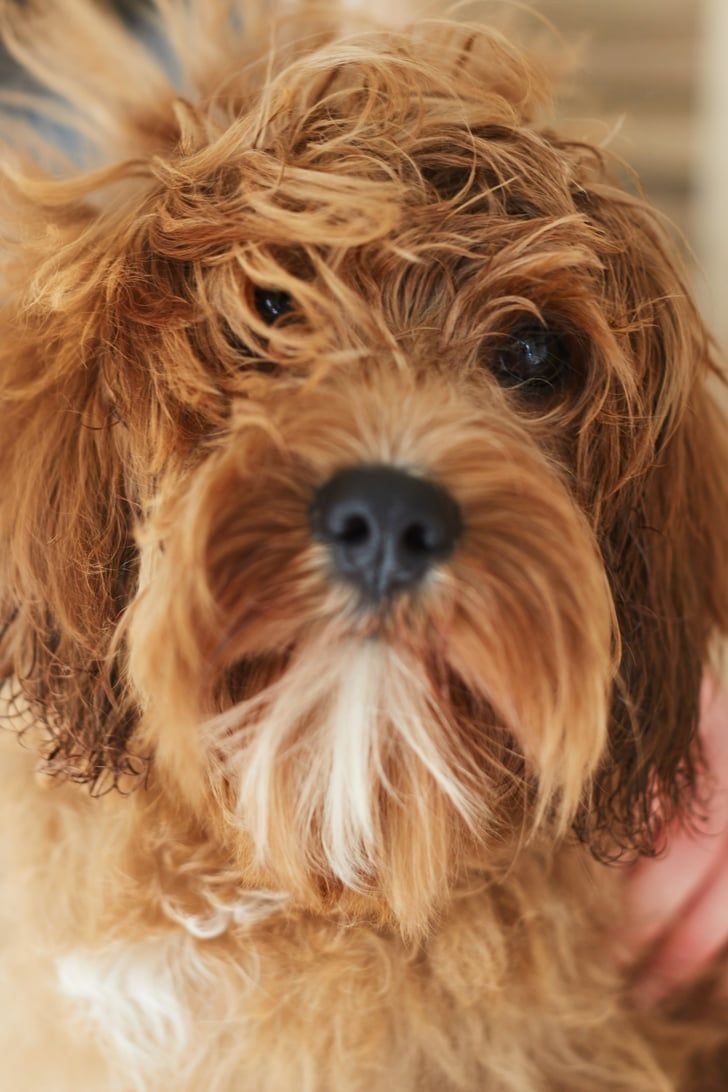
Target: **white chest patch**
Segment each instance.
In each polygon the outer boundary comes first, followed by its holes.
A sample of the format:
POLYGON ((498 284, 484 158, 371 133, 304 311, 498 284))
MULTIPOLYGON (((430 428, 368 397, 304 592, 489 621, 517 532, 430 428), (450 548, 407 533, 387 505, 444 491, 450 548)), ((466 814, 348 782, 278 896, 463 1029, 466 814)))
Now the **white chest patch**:
POLYGON ((73 1003, 76 1013, 102 1042, 113 1073, 120 1074, 119 1087, 156 1092, 163 1077, 177 1085, 192 1076, 210 1055, 217 1055, 226 1029, 234 1028, 238 1043, 246 1034, 248 1003, 260 985, 253 943, 219 949, 206 942, 232 931, 240 938, 285 907, 289 896, 279 892, 257 890, 244 892, 234 902, 212 901, 206 914, 186 914, 170 899, 162 901, 162 910, 179 927, 171 932, 134 941, 117 940, 95 948, 79 948, 56 960, 57 983, 62 995, 73 1003))
MULTIPOLYGON (((185 1000, 189 961, 195 962, 195 952, 187 937, 181 933, 166 937, 155 937, 136 942, 114 942, 102 950, 77 950, 57 960, 56 967, 60 989, 64 995, 75 1003, 79 1013, 103 1039, 107 1048, 112 1051, 128 1082, 139 1088, 147 1088, 148 1077, 178 1063, 191 1041, 192 1015, 185 1000)), ((185 1066, 192 1060, 186 1057, 185 1066)))

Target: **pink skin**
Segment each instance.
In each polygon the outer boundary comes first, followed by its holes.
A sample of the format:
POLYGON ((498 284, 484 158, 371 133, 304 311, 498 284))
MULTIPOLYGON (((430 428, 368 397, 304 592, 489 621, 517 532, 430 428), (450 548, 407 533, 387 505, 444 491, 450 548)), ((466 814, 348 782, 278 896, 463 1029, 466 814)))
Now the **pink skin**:
POLYGON ((676 825, 670 834, 666 853, 657 860, 641 860, 627 872, 628 923, 621 938, 626 947, 628 960, 637 958, 650 948, 653 952, 635 988, 635 999, 643 1006, 653 1005, 701 973, 728 942, 728 690, 719 688, 713 678, 704 685, 701 732, 712 783, 707 817, 697 830, 687 831, 676 825))

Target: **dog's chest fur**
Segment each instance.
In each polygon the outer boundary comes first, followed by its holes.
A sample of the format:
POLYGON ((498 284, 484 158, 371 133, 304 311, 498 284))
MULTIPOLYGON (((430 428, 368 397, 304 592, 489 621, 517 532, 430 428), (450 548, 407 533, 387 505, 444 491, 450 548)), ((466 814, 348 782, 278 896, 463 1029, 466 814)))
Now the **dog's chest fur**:
POLYGON ((125 919, 107 900, 125 886, 108 855, 125 835, 118 802, 89 801, 74 789, 33 789, 30 756, 8 752, 6 774, 16 800, 5 794, 4 830, 35 828, 22 844, 37 849, 33 862, 7 838, 4 873, 15 891, 5 983, 5 1052, 16 1092, 117 1089, 217 1089, 227 1092, 276 1092, 296 1088, 317 1092, 395 1088, 398 1092, 482 1088, 493 1092, 582 1091, 586 1086, 627 1091, 669 1089, 633 1020, 621 1006, 607 948, 603 962, 594 959, 595 944, 605 946, 604 876, 577 851, 551 861, 534 848, 501 883, 475 876, 447 908, 426 943, 408 944, 390 930, 298 912, 274 894, 249 892, 204 914, 176 910, 172 894, 157 888, 147 907, 125 919), (25 993, 20 1012, 12 983, 20 975, 36 987, 25 993), (91 863, 107 867, 106 881, 89 889, 91 863), (618 1072, 612 1064, 617 1051, 622 1061, 618 1072))

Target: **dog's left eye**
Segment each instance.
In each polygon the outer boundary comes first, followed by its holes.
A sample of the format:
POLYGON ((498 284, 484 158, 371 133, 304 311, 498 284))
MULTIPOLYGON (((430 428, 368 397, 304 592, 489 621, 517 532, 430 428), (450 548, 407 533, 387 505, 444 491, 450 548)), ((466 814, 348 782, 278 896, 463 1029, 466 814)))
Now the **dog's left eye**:
POLYGON ((570 371, 570 352, 565 336, 540 324, 529 324, 516 328, 498 345, 493 354, 492 365, 496 378, 504 387, 525 387, 528 393, 538 393, 559 388, 570 371))
POLYGON ((279 319, 292 312, 294 308, 293 300, 289 294, 284 291, 266 288, 256 287, 254 293, 254 301, 255 307, 262 320, 268 325, 272 325, 279 319))

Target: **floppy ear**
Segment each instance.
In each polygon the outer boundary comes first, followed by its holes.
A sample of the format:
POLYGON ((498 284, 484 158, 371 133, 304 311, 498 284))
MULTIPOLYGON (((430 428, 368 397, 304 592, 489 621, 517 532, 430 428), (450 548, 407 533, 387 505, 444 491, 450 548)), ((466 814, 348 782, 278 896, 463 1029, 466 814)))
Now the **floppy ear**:
MULTIPOLYGON (((38 100, 33 122, 23 128, 17 118, 2 118, 11 135, 0 174, 0 228, 3 250, 0 338, 0 680, 5 677, 3 714, 17 712, 16 725, 28 725, 22 710, 31 704, 33 736, 52 770, 99 790, 142 767, 129 748, 138 711, 124 689, 120 625, 138 575, 132 532, 134 497, 121 465, 128 422, 120 423, 104 389, 105 373, 115 358, 118 383, 151 433, 151 395, 140 384, 153 385, 144 330, 153 331, 175 295, 151 263, 139 225, 144 216, 144 195, 153 183, 150 163, 155 155, 179 147, 194 111, 175 115, 175 93, 165 69, 108 9, 85 0, 65 4, 0 6, 0 31, 4 44, 39 82, 66 102, 38 100), (40 149, 53 164, 60 150, 42 146, 41 132, 55 133, 58 118, 69 133, 78 132, 112 157, 112 165, 58 179, 23 161, 16 145, 40 149), (132 282, 138 286, 138 359, 132 361, 123 341, 132 282), (101 51, 104 64, 86 64, 101 51)), ((232 3, 222 0, 206 5, 195 0, 189 26, 177 5, 161 4, 171 46, 176 28, 192 54, 192 24, 229 19, 232 3)), ((220 67, 209 66, 211 79, 220 80, 220 67)), ((231 35, 216 35, 225 50, 231 35)))
POLYGON ((39 321, 8 304, 0 315, 0 404, 3 423, 0 441, 0 634, 0 664, 5 675, 14 678, 8 690, 32 705, 34 728, 41 728, 39 745, 51 771, 100 787, 105 772, 115 778, 134 767, 125 752, 135 715, 121 693, 119 664, 111 648, 119 617, 135 579, 135 555, 130 532, 130 512, 112 436, 113 422, 100 397, 97 373, 92 361, 83 361, 85 331, 81 315, 39 321))
MULTIPOLYGON (((15 694, 15 709, 32 706, 33 736, 52 770, 100 788, 107 772, 113 779, 137 766, 126 753, 136 713, 122 693, 120 664, 114 643, 117 625, 136 578, 130 504, 119 455, 113 409, 104 399, 101 358, 110 338, 108 319, 109 264, 113 261, 112 235, 97 228, 101 215, 85 202, 81 179, 53 182, 35 173, 24 187, 9 176, 0 179, 0 208, 3 224, 3 301, 0 314, 0 670, 5 678, 4 697, 15 694)), ((22 728, 30 718, 19 715, 15 723, 22 728)), ((91 175, 85 187, 90 194, 96 185, 91 175)))
POLYGON ((701 684, 715 634, 728 628, 728 582, 726 578, 726 545, 728 541, 728 449, 725 442, 725 423, 706 391, 696 390, 673 434, 656 453, 655 464, 631 490, 628 508, 613 521, 605 548, 616 604, 622 648, 620 673, 615 689, 610 740, 611 764, 598 787, 597 805, 607 822, 610 834, 647 852, 656 849, 664 824, 684 806, 700 805, 695 777, 700 765, 700 746, 696 736, 699 721, 701 684))
POLYGON ((609 854, 627 846, 654 853, 664 824, 682 808, 698 805, 696 778, 701 762, 697 735, 701 682, 715 634, 728 629, 728 449, 725 420, 709 391, 709 380, 718 383, 710 342, 679 271, 677 260, 654 217, 642 202, 601 184, 585 185, 575 198, 597 231, 604 269, 603 288, 611 325, 621 343, 635 386, 615 399, 607 432, 596 446, 608 455, 585 471, 596 486, 592 505, 614 596, 621 647, 621 661, 613 697, 609 757, 597 780, 592 803, 579 824, 582 834, 594 836, 597 852, 609 854))
POLYGON ((41 748, 53 771, 96 784, 106 770, 115 776, 130 769, 125 752, 134 717, 121 694, 119 667, 111 646, 115 630, 135 577, 135 555, 129 531, 129 516, 120 475, 108 445, 108 423, 94 424, 89 404, 76 408, 73 393, 56 389, 37 396, 32 412, 4 409, 4 439, 0 451, 3 498, 0 510, 0 540, 3 553, 1 608, 5 625, 0 660, 33 708, 36 725, 43 724, 41 748))

